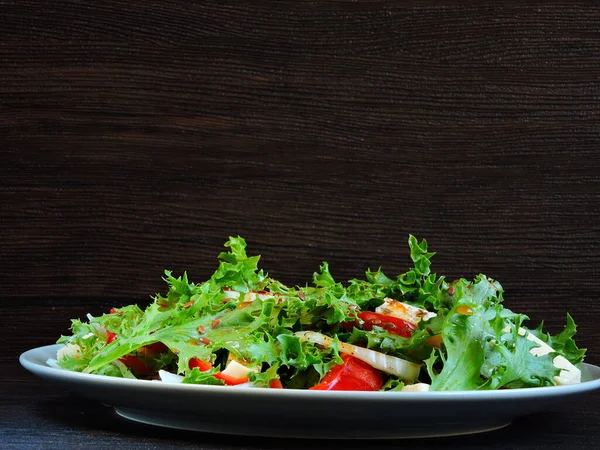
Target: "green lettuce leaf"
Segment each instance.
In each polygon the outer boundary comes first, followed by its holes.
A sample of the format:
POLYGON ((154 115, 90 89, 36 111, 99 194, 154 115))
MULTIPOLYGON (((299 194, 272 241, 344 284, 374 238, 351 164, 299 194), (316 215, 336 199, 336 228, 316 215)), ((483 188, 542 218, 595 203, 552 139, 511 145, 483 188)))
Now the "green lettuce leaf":
POLYGON ((455 301, 453 309, 447 314, 442 328, 443 348, 428 359, 427 366, 432 381, 431 390, 453 390, 498 389, 502 387, 534 387, 554 384, 553 378, 559 372, 552 362, 552 355, 534 356, 529 352, 536 345, 517 332, 527 316, 515 314, 499 305, 502 300, 502 290, 500 284, 480 274, 473 283, 466 283, 463 279, 455 283, 455 301), (435 369, 438 356, 444 367, 437 373, 435 369))
MULTIPOLYGON (((280 379, 286 388, 306 388, 315 384, 335 365, 341 363, 338 346, 340 342, 361 345, 373 350, 423 364, 420 381, 429 374, 433 390, 453 390, 515 388, 551 385, 558 371, 551 362, 556 355, 563 355, 576 365, 583 360, 585 350, 578 348, 573 339, 576 329, 573 319, 568 315, 566 328, 556 336, 543 333, 541 326, 531 332, 556 350, 548 355, 536 357, 530 352, 536 345, 518 332, 528 318, 502 307, 503 289, 499 282, 480 274, 472 282, 463 278, 449 282, 431 271, 431 251, 426 240, 420 241, 410 234, 408 241, 412 266, 408 271, 394 278, 387 275, 381 269, 365 271, 364 279, 353 279, 345 284, 335 280, 326 261, 312 277, 312 285, 290 287, 270 278, 258 266, 260 257, 247 255, 245 239, 231 236, 225 244, 226 251, 220 253, 218 267, 209 279, 201 283, 191 282, 186 272, 177 277, 165 270, 164 279, 168 287, 166 294, 157 294, 150 305, 143 310, 136 305, 129 305, 88 321, 72 320, 71 336, 62 336, 58 342, 78 346, 80 351, 59 361, 60 366, 69 370, 123 377, 134 377, 121 358, 131 354, 142 359, 153 372, 163 369, 185 375, 185 383, 220 384, 212 375, 223 368, 229 356, 249 366, 262 368, 261 373, 249 375, 258 386, 268 386, 273 379, 280 379), (410 338, 397 336, 378 326, 369 331, 360 329, 359 312, 374 311, 387 297, 436 312, 438 317, 420 322, 410 338), (299 340, 293 333, 306 330, 317 331, 332 338, 334 343, 327 348, 299 340), (188 367, 192 357, 213 363, 214 369, 206 373, 188 367), (153 350, 155 343, 162 343, 167 349, 153 350), (430 343, 438 344, 440 334, 442 345, 433 349, 430 343)), ((403 385, 392 377, 384 386, 383 390, 400 390, 403 385)))
POLYGON ((568 361, 577 366, 584 360, 586 349, 579 349, 573 338, 576 333, 577 326, 570 314, 567 314, 567 323, 563 331, 554 337, 542 331, 543 321, 536 330, 531 330, 530 332, 553 348, 557 354, 564 356, 568 361))
POLYGON ((380 391, 402 391, 405 385, 405 383, 395 377, 390 377, 387 381, 380 389, 380 391))
POLYGON ((183 384, 193 384, 216 385, 224 385, 225 383, 221 380, 214 377, 218 370, 213 370, 202 372, 197 368, 195 368, 185 375, 182 381, 183 384))

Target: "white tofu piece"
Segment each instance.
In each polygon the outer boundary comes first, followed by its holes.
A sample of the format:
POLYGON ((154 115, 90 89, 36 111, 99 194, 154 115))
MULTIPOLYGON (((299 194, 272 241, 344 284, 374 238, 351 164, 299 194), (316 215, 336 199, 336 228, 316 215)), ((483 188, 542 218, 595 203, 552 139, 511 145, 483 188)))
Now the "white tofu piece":
POLYGON ((171 373, 167 371, 163 370, 159 370, 158 374, 160 378, 163 383, 172 384, 179 384, 183 381, 184 377, 180 375, 171 373))
MULTIPOLYGON (((564 385, 577 384, 581 382, 581 371, 560 354, 553 359, 553 363, 556 368, 561 369, 559 375, 554 377, 554 382, 558 385, 564 385)), ((523 328, 519 328, 518 333, 520 336, 524 336, 529 340, 539 345, 531 349, 530 353, 535 356, 542 356, 554 352, 554 349, 544 342, 523 328)), ((502 331, 506 333, 510 331, 510 327, 505 327, 502 331)))
POLYGON ((417 384, 406 385, 402 388, 402 392, 425 392, 429 391, 430 387, 430 385, 425 383, 415 383, 417 384))
POLYGON ((248 367, 240 363, 233 359, 231 359, 227 364, 226 368, 220 373, 230 376, 238 378, 246 377, 250 373, 260 373, 260 367, 248 367))
POLYGON ((225 296, 225 298, 229 298, 238 299, 240 296, 240 292, 230 289, 227 288, 223 288, 225 296))
POLYGON ((60 348, 57 353, 57 361, 61 361, 69 357, 79 359, 82 355, 81 348, 76 344, 67 343, 65 346, 60 348))
POLYGON ((381 314, 396 317, 416 325, 422 320, 426 321, 436 316, 435 313, 389 298, 385 298, 383 304, 376 308, 375 312, 381 314))

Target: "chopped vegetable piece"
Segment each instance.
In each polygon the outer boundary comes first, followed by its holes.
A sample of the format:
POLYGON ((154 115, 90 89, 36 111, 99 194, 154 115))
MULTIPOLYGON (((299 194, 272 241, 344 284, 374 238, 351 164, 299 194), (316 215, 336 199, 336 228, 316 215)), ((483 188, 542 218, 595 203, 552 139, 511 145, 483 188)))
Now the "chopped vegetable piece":
POLYGON ((310 388, 310 390, 335 390, 358 391, 375 391, 380 389, 384 382, 384 376, 382 372, 376 369, 359 359, 345 353, 342 357, 343 363, 333 367, 318 384, 310 388))
POLYGON ((358 316, 364 323, 362 328, 371 332, 374 326, 378 326, 393 334, 394 334, 404 337, 411 337, 412 333, 416 328, 415 325, 402 319, 395 317, 366 311, 358 314, 358 316))

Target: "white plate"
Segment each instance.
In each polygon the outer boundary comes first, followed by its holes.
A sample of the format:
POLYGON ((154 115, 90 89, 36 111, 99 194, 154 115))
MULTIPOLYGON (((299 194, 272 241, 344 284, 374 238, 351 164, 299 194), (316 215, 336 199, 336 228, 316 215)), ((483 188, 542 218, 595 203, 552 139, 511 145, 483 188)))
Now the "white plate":
POLYGON ((262 436, 314 438, 399 438, 445 436, 491 431, 508 425, 516 417, 544 410, 550 406, 600 387, 600 367, 582 363, 582 383, 577 385, 492 391, 433 392, 418 393, 287 390, 175 384, 84 374, 46 366, 47 359, 56 357, 60 344, 31 349, 20 356, 20 362, 24 368, 41 377, 74 392, 114 407, 117 413, 128 419, 149 424, 197 431, 262 436))

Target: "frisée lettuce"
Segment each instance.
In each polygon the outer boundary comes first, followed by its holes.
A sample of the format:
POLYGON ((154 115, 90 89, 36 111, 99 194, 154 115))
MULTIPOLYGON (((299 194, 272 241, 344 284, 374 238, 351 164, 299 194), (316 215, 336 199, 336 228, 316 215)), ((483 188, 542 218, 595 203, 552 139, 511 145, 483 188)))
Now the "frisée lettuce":
POLYGON ((200 283, 190 281, 186 273, 176 277, 169 271, 165 272, 167 294, 157 294, 145 309, 132 305, 116 308, 98 317, 72 321, 71 335, 61 337, 58 342, 66 345, 58 352, 56 364, 64 369, 99 375, 212 385, 323 390, 371 390, 394 391, 423 391, 492 390, 572 384, 580 381, 579 366, 586 352, 578 348, 573 338, 577 328, 571 316, 567 314, 567 327, 555 337, 544 333, 541 326, 530 331, 524 324, 529 318, 503 307, 503 288, 497 281, 480 274, 471 281, 462 278, 451 282, 431 271, 431 257, 426 240, 418 241, 412 234, 408 240, 413 267, 396 277, 389 277, 380 270, 366 272, 364 279, 354 279, 345 284, 335 280, 325 261, 313 276, 311 285, 290 287, 270 277, 258 267, 260 256, 247 256, 245 239, 231 236, 220 254, 218 268, 209 279, 200 283))

